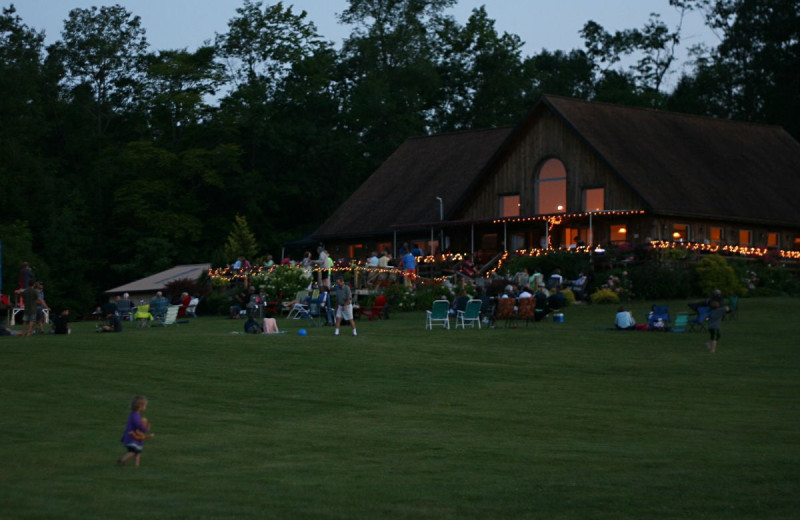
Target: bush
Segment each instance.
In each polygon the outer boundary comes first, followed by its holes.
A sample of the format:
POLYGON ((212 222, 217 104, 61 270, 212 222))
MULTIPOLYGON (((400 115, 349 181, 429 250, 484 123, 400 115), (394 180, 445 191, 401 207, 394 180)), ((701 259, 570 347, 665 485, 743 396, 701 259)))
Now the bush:
POLYGON ((416 302, 415 300, 416 296, 414 291, 405 287, 403 283, 395 283, 387 286, 385 293, 388 301, 391 306, 392 311, 396 312, 403 311, 410 311, 414 310, 416 302))
POLYGON ((692 272, 681 265, 673 263, 661 265, 655 262, 646 262, 645 264, 631 268, 629 273, 631 282, 636 291, 637 297, 646 300, 673 299, 687 298, 692 295, 693 287, 693 279, 692 272))
POLYGON ((725 259, 718 255, 714 254, 702 258, 694 267, 697 278, 697 287, 700 295, 710 295, 715 290, 720 290, 724 296, 736 295, 741 297, 745 291, 734 270, 725 259))
POLYGON ((609 288, 601 288, 596 291, 590 295, 590 299, 593 304, 619 304, 620 300, 619 295, 613 290, 609 288))
POLYGON ((566 299, 566 306, 568 306, 574 304, 576 299, 573 291, 569 289, 565 289, 561 291, 564 295, 566 299))
POLYGON ((284 298, 293 298, 296 293, 307 288, 312 281, 309 275, 301 268, 287 265, 285 266, 277 266, 264 274, 254 275, 252 278, 252 284, 260 292, 265 292, 267 301, 272 301, 284 298))

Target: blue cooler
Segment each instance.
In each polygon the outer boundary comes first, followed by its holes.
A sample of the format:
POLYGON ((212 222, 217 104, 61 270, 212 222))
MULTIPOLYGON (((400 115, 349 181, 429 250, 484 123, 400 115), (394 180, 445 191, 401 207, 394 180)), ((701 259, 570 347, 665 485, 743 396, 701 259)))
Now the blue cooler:
POLYGON ((557 323, 563 323, 564 321, 564 314, 562 313, 554 313, 553 316, 553 321, 557 323))

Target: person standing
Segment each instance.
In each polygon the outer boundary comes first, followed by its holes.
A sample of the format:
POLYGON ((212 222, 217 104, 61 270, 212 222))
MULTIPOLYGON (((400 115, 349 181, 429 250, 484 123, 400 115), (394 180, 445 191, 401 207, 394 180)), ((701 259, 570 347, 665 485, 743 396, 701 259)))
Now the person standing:
POLYGON ((705 344, 711 353, 715 353, 721 334, 721 323, 725 314, 730 311, 730 307, 721 305, 718 300, 711 300, 711 310, 709 314, 708 328, 710 336, 710 340, 705 344))
POLYGON ((353 336, 357 336, 356 325, 353 316, 352 293, 349 286, 345 285, 343 277, 339 276, 336 281, 336 286, 335 290, 337 304, 335 330, 334 334, 338 336, 340 332, 340 326, 342 319, 349 321, 352 327, 353 332, 353 336))
POLYGON ((42 309, 50 310, 42 299, 33 279, 29 279, 28 286, 21 294, 24 307, 23 321, 24 323, 24 335, 29 336, 33 333, 37 320, 38 305, 42 305, 42 309))
POLYGON ((329 271, 330 268, 329 263, 329 258, 326 250, 320 245, 317 249, 318 254, 318 258, 315 262, 318 266, 320 272, 319 285, 330 288, 330 284, 329 271))
POLYGON ((27 261, 24 261, 22 264, 19 275, 19 287, 20 291, 23 291, 29 287, 29 283, 35 279, 33 271, 27 261))
POLYGON ((405 283, 406 287, 409 287, 415 284, 416 280, 417 273, 416 268, 416 258, 411 251, 407 251, 403 256, 402 259, 404 271, 405 283))

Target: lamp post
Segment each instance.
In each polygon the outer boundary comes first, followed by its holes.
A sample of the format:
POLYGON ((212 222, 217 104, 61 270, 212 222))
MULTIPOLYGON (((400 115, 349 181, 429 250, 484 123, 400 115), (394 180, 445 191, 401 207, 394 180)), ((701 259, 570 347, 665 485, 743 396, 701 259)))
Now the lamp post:
MULTIPOLYGON (((436 196, 436 200, 439 202, 439 206, 440 222, 443 222, 443 201, 442 197, 436 196)), ((444 243, 443 230, 440 226, 440 248, 443 252, 444 243)))

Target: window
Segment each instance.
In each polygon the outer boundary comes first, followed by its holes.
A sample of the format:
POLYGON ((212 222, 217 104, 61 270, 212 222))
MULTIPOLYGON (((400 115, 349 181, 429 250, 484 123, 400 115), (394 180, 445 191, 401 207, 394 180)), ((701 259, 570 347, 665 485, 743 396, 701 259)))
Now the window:
POLYGON ((562 162, 557 159, 549 159, 541 166, 536 183, 537 195, 537 213, 542 214, 563 213, 567 211, 566 199, 567 187, 567 177, 566 170, 562 162))
POLYGON ((752 232, 749 230, 739 230, 739 246, 752 246, 752 232))
POLYGON ((520 197, 519 193, 514 195, 510 195, 500 196, 500 217, 515 217, 520 215, 520 197))
POLYGON ((722 245, 723 241, 723 229, 719 227, 710 227, 709 233, 710 243, 718 245, 722 245))
POLYGON ((772 232, 768 232, 767 235, 767 241, 766 246, 769 247, 775 247, 775 248, 779 247, 779 237, 778 233, 772 232))
POLYGON ((628 229, 627 225, 612 225, 610 229, 610 242, 623 242, 627 241, 627 237, 628 229))
POLYGON ((684 224, 673 224, 672 240, 676 242, 684 242, 689 240, 689 226, 684 224))
POLYGON ((584 190, 584 211, 600 211, 604 210, 604 188, 592 188, 584 190))

